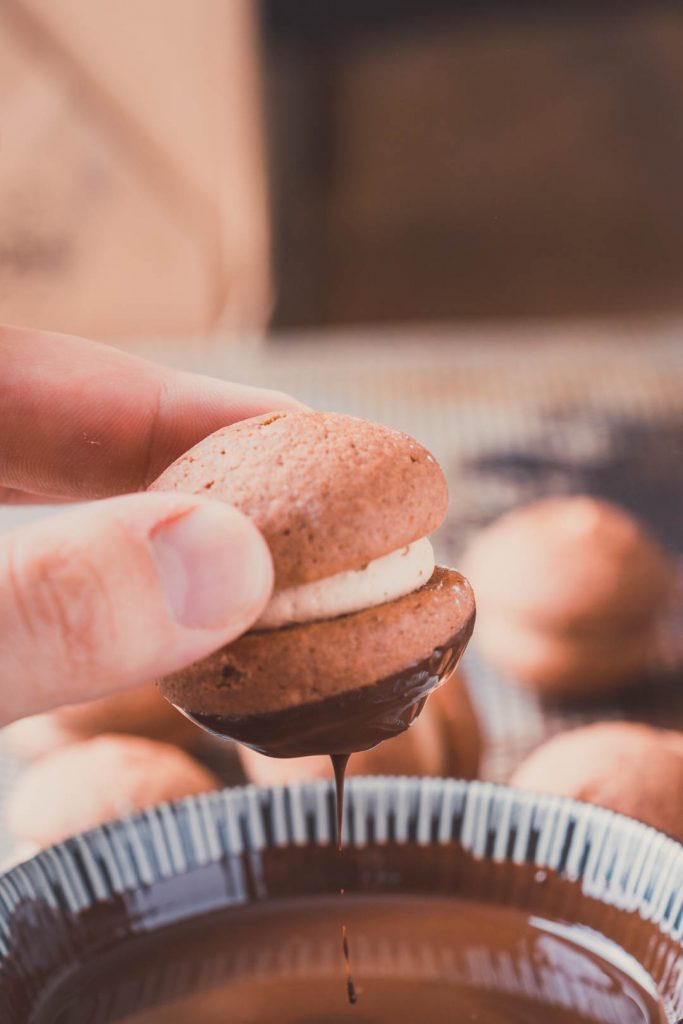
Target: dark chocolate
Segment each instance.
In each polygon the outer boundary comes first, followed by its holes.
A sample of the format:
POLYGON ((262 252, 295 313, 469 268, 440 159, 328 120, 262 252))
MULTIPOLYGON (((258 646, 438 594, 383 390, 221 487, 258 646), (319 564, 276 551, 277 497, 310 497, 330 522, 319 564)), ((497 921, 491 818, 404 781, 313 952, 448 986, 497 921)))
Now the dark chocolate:
POLYGON ((601 1021, 623 1024, 662 1024, 667 1020, 659 1000, 679 1009, 677 975, 681 946, 636 912, 617 908, 585 895, 580 884, 530 864, 477 860, 454 844, 422 846, 396 843, 337 849, 335 844, 250 851, 97 904, 77 915, 28 900, 16 908, 9 954, 0 966, 0 1004, 3 1024, 156 1024, 252 1022, 372 1022, 396 1024, 426 1020, 447 1024, 474 1019, 486 1024, 583 1024, 601 1021), (339 942, 342 923, 349 927, 358 1004, 348 1006, 339 942), (190 907, 204 909, 195 919, 160 928, 158 922, 190 907), (231 903, 235 876, 244 879, 246 894, 238 906, 231 903), (267 998, 267 1008, 257 1015, 253 1002, 267 998), (334 896, 339 887, 346 889, 343 901, 334 896))
POLYGON ((430 692, 447 680, 456 667, 472 632, 473 621, 469 621, 465 629, 432 652, 430 656, 369 686, 355 688, 334 696, 269 713, 241 716, 221 716, 196 713, 189 709, 182 709, 185 715, 207 730, 220 735, 229 737, 272 757, 283 758, 320 754, 341 755, 369 749, 381 742, 406 730, 417 718, 430 692))

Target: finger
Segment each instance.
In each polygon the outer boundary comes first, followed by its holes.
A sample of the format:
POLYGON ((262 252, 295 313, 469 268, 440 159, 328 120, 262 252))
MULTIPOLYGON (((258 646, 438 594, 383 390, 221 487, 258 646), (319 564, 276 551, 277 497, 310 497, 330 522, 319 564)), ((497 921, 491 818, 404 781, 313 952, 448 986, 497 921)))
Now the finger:
POLYGON ((28 491, 23 491, 18 489, 5 487, 0 487, 0 504, 5 505, 34 505, 57 504, 67 503, 73 499, 66 497, 54 497, 38 494, 28 491))
POLYGON ((227 383, 215 379, 165 368, 102 345, 69 336, 12 328, 0 328, 0 421, 3 430, 0 451, 0 484, 8 488, 55 497, 88 498, 141 490, 178 456, 213 431, 238 420, 274 409, 301 407, 298 402, 278 392, 227 383))
POLYGON ((249 520, 232 507, 187 495, 149 493, 106 500, 0 535, 0 634, 3 639, 3 656, 0 662, 0 724, 59 705, 103 696, 165 674, 201 658, 246 630, 263 610, 272 589, 273 573, 270 552, 260 533, 249 520))

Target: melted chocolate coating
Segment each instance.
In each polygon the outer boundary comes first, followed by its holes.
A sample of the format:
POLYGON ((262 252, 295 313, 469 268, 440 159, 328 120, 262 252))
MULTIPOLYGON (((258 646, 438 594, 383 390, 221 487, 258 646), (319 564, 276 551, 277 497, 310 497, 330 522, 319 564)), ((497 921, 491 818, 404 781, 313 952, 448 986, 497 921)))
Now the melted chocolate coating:
POLYGON ((341 694, 278 711, 254 715, 238 716, 207 715, 181 708, 185 715, 210 732, 231 738, 272 757, 283 758, 320 754, 341 755, 369 749, 383 741, 406 730, 420 714, 429 693, 447 680, 455 669, 470 637, 473 626, 472 620, 467 627, 432 652, 430 656, 369 686, 352 689, 341 694))
POLYGON ((337 851, 335 845, 274 848, 246 852, 97 904, 77 915, 28 901, 16 909, 9 956, 0 966, 0 1002, 3 1024, 162 1024, 249 1022, 253 1024, 306 1024, 340 1021, 395 1024, 427 1020, 445 1024, 476 1019, 481 1024, 663 1024, 667 1019, 661 1002, 680 1007, 676 976, 681 946, 635 912, 619 909, 586 896, 579 884, 529 864, 479 862, 453 844, 426 846, 370 843, 337 851), (342 923, 349 927, 358 1004, 348 1005, 339 938, 342 923), (158 927, 190 904, 200 915, 192 920, 158 927), (342 901, 332 895, 342 885, 348 894, 342 901), (236 879, 242 896, 235 904, 236 879))
POLYGON ((353 929, 355 948, 363 951, 358 980, 360 990, 357 1008, 345 1004, 345 991, 334 959, 339 912, 333 900, 267 910, 256 920, 241 919, 239 940, 232 929, 206 950, 208 964, 222 961, 222 982, 214 989, 167 1001, 152 1012, 124 1017, 125 1024, 184 1024, 189 1020, 293 1024, 347 1021, 368 1024, 412 1024, 423 1019, 442 1024, 471 1021, 490 1024, 660 1024, 657 1005, 637 978, 610 962, 610 944, 597 949, 582 944, 580 930, 568 928, 558 935, 540 919, 532 922, 523 912, 458 901, 402 898, 394 907, 389 899, 350 900, 345 912, 353 929))

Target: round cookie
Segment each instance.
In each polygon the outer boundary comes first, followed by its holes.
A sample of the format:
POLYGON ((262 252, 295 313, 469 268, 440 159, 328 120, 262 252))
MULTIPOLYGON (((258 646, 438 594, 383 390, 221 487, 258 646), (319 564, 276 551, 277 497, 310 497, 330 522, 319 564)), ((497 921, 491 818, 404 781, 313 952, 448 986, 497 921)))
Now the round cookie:
POLYGON ((3 736, 14 753, 28 761, 44 756, 57 748, 105 733, 114 733, 144 736, 180 746, 187 749, 197 745, 200 735, 194 725, 174 710, 161 696, 153 682, 121 693, 86 703, 61 707, 53 711, 29 717, 13 723, 5 728, 3 736))
POLYGON ((444 475, 433 457, 411 437, 389 428, 342 414, 306 412, 266 415, 228 427, 203 441, 163 473, 153 488, 189 491, 231 503, 253 519, 270 545, 275 567, 275 591, 265 619, 244 636, 205 659, 159 681, 162 694, 201 725, 278 757, 360 751, 404 730, 420 712, 427 694, 452 671, 474 627, 474 599, 467 581, 455 571, 435 567, 427 535, 440 524, 446 509, 447 491, 444 475), (296 619, 272 614, 273 607, 298 610, 296 619))
POLYGON ((149 489, 201 494, 233 505, 253 520, 267 541, 273 557, 276 589, 324 578, 365 564, 431 533, 442 521, 447 507, 447 487, 442 471, 431 454, 413 439, 396 430, 345 414, 304 411, 270 413, 234 424, 209 436, 165 470, 149 489))
POLYGON ((567 796, 616 811, 645 822, 683 842, 683 733, 623 722, 609 722, 588 726, 557 735, 533 752, 511 777, 510 785, 537 792, 567 796))
POLYGON ((548 498, 509 512, 481 532, 470 545, 464 557, 465 569, 477 593, 479 624, 476 642, 482 654, 501 671, 522 683, 558 696, 586 695, 634 678, 648 663, 659 619, 671 591, 672 572, 661 549, 636 520, 623 510, 607 502, 582 496, 548 498))
MULTIPOLYGON (((481 731, 466 687, 459 673, 455 672, 446 685, 439 688, 431 695, 420 716, 408 730, 369 750, 356 753, 348 762, 347 775, 413 775, 439 777, 477 778, 482 749, 481 731)), ((246 746, 238 745, 239 757, 248 779, 258 785, 284 784, 330 777, 330 762, 327 756, 304 757, 287 760, 278 760, 264 756, 246 746)))
POLYGON ((275 630, 249 632, 207 658, 163 679, 162 693, 178 707, 205 715, 252 715, 280 711, 369 686, 431 655, 432 651, 469 628, 474 599, 466 580, 454 571, 436 568, 427 585, 397 600, 356 613, 275 630))
POLYGON ((644 619, 660 610, 670 591, 671 569, 657 544, 631 515, 611 503, 584 495, 547 498, 511 511, 480 532, 469 547, 464 560, 481 609, 514 615, 515 619, 539 629, 579 635, 606 627, 641 627, 644 619))
POLYGON ((646 665, 651 654, 653 638, 651 630, 636 632, 617 641, 610 636, 600 639, 592 637, 580 642, 573 638, 527 627, 501 615, 479 613, 476 641, 481 652, 506 675, 531 687, 549 698, 581 698, 599 694, 632 678, 646 665))
POLYGON ((113 735, 104 735, 59 749, 31 765, 20 776, 9 795, 6 808, 7 825, 14 839, 21 843, 32 843, 42 848, 118 817, 166 801, 219 788, 219 782, 212 774, 179 748, 145 738, 113 735))

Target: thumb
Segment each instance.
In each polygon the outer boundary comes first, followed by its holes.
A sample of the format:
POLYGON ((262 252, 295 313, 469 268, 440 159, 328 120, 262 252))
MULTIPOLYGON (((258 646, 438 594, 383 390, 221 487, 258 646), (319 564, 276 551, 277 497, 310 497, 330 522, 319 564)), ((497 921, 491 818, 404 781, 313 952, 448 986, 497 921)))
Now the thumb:
POLYGON ((0 634, 4 651, 0 665, 0 724, 62 704, 86 700, 132 686, 178 669, 224 645, 249 628, 266 605, 273 586, 272 562, 267 544, 255 526, 233 507, 194 496, 158 492, 125 496, 91 504, 65 514, 0 535, 0 634))

